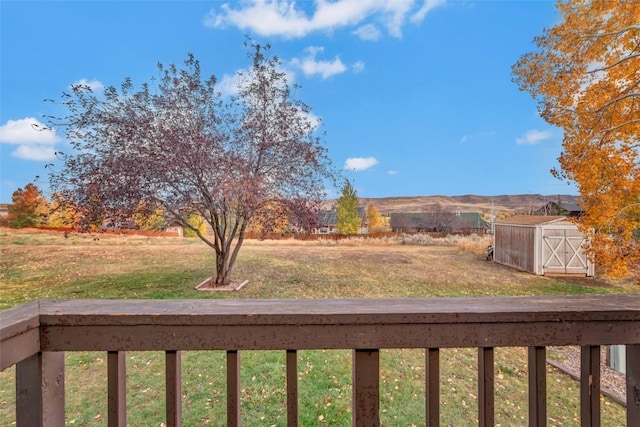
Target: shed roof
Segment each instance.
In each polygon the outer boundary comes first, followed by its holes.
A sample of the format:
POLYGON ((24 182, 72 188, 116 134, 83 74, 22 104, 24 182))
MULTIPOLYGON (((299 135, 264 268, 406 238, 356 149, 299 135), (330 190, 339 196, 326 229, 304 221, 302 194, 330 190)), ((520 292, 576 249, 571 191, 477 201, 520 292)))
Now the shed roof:
POLYGON ((565 216, 534 216, 519 215, 511 217, 496 222, 496 224, 519 225, 529 225, 533 226, 560 222, 567 219, 565 216))

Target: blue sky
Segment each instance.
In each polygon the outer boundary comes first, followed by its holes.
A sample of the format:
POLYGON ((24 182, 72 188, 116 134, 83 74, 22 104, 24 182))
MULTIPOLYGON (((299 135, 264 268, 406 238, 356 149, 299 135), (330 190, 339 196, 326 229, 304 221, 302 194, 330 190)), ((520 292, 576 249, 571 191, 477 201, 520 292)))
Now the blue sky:
POLYGON ((296 93, 322 121, 330 157, 353 183, 360 197, 415 196, 425 195, 576 194, 575 188, 553 178, 549 172, 561 151, 562 130, 548 126, 537 114, 535 102, 511 81, 511 66, 521 55, 533 49, 533 38, 560 19, 553 1, 377 0, 341 0, 147 1, 0 1, 0 203, 10 202, 12 192, 35 180, 42 189, 47 189, 46 168, 55 151, 69 149, 62 134, 33 131, 32 123, 45 123, 44 114, 61 114, 45 98, 56 98, 72 84, 83 81, 96 87, 119 85, 128 75, 137 86, 157 74, 157 62, 181 64, 191 52, 200 60, 204 73, 216 75, 221 82, 230 81, 237 71, 249 65, 243 45, 245 35, 250 35, 256 42, 272 44, 272 52, 281 58, 291 79, 303 87, 296 93))

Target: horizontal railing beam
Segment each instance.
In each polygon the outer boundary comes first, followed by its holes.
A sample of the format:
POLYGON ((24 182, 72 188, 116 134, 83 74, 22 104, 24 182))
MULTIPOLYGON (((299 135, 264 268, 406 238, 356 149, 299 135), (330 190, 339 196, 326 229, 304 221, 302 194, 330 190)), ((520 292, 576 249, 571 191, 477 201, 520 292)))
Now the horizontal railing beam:
POLYGON ((640 317, 640 294, 618 295, 473 298, 429 298, 285 300, 137 300, 40 300, 40 322, 47 326, 64 325, 104 326, 117 324, 122 326, 149 325, 188 325, 209 324, 238 326, 295 325, 302 323, 307 325, 366 324, 378 323, 401 324, 437 324, 558 322, 624 320, 638 321, 640 317))
POLYGON ((210 350, 379 348, 426 348, 579 345, 640 344, 640 295, 536 297, 405 299, 295 300, 134 300, 114 301, 92 300, 40 301, 40 349, 50 351, 96 350, 156 350, 161 349, 210 350))
POLYGON ((200 325, 157 325, 53 326, 43 325, 40 337, 42 351, 86 351, 107 350, 150 351, 168 348, 178 348, 182 350, 274 350, 291 348, 302 349, 388 348, 426 348, 532 346, 598 345, 619 344, 640 344, 639 321, 608 321, 503 323, 451 324, 440 323, 426 324, 385 323, 383 318, 376 324, 324 325, 305 324, 301 317, 299 325, 234 326, 204 323, 200 325))
POLYGON ((6 310, 0 311, 0 371, 9 367, 36 354, 40 351, 40 340, 39 305, 37 300, 29 303, 6 310))

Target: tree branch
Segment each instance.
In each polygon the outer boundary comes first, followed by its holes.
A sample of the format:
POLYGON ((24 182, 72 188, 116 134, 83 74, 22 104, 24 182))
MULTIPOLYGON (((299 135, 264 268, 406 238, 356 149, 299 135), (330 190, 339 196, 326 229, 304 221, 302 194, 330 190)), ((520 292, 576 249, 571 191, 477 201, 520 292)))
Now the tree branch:
POLYGON ((640 58, 640 53, 636 53, 620 59, 614 63, 610 65, 603 67, 587 71, 586 74, 591 74, 608 70, 615 67, 624 62, 628 60, 636 58, 640 58))
POLYGON ((601 132, 606 134, 617 130, 623 127, 636 123, 640 123, 640 119, 634 119, 625 122, 619 125, 604 129, 601 132))
POLYGON ((632 92, 616 98, 606 103, 599 108, 595 110, 589 111, 592 113, 597 113, 601 112, 605 109, 614 104, 626 99, 631 98, 640 97, 640 92, 632 92))
POLYGON ((606 33, 596 34, 592 37, 597 38, 612 36, 619 36, 624 33, 630 31, 634 30, 636 31, 640 31, 640 25, 633 25, 626 27, 616 31, 606 33))

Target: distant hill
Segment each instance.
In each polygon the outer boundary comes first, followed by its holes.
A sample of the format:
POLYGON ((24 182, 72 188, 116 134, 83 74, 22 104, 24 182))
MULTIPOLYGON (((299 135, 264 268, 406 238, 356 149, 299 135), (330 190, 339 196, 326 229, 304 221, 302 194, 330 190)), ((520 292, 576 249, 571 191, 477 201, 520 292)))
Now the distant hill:
MULTIPOLYGON (((560 200, 565 203, 578 203, 578 196, 570 195, 554 195, 524 194, 522 195, 508 195, 486 196, 473 195, 451 196, 436 195, 432 196, 365 198, 360 198, 361 205, 365 206, 371 202, 381 213, 404 212, 419 212, 432 210, 434 204, 439 204, 449 211, 489 213, 493 210, 495 214, 504 213, 527 212, 538 208, 550 201, 560 200)), ((326 201, 326 208, 335 207, 336 199, 326 201)))

